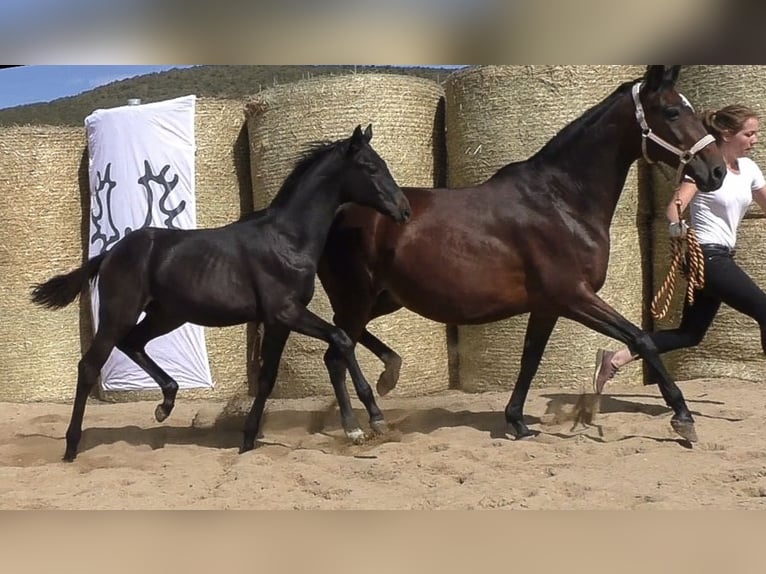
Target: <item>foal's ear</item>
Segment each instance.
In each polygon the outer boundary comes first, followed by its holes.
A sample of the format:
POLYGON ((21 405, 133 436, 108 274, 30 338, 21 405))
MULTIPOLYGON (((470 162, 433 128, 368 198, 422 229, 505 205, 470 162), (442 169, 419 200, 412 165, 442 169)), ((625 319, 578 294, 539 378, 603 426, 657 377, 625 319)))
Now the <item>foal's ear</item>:
POLYGON ((644 80, 646 90, 655 91, 665 88, 669 88, 674 86, 678 78, 681 66, 673 66, 667 67, 663 65, 652 65, 647 67, 647 69, 644 80))
POLYGON ((354 141, 358 141, 362 139, 364 137, 362 132, 361 125, 362 124, 360 124, 356 126, 352 135, 352 140, 354 141))
POLYGON ((371 140, 372 136, 372 124, 370 123, 365 130, 364 135, 365 138, 368 143, 371 140))

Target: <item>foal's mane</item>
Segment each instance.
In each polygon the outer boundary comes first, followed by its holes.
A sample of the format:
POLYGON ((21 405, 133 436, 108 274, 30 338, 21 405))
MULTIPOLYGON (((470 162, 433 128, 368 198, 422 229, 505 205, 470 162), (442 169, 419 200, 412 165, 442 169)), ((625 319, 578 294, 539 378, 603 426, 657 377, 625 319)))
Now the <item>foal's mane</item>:
POLYGON ((583 133, 590 129, 593 129, 613 103, 627 91, 640 79, 625 82, 619 86, 608 96, 599 103, 594 105, 577 118, 573 120, 563 128, 538 151, 530 159, 541 159, 557 155, 564 149, 572 149, 581 141, 583 133))
POLYGON ((279 190, 277 196, 295 186, 296 184, 314 164, 322 160, 329 155, 342 144, 348 141, 348 137, 337 141, 320 140, 307 143, 299 154, 292 171, 285 180, 279 190))
MULTIPOLYGON (((325 140, 319 140, 307 143, 299 154, 291 172, 284 181, 271 203, 282 195, 289 194, 310 168, 316 163, 322 160, 336 150, 340 146, 348 141, 348 138, 335 141, 325 140)), ((258 210, 241 216, 239 221, 246 221, 260 216, 263 210, 258 210)))

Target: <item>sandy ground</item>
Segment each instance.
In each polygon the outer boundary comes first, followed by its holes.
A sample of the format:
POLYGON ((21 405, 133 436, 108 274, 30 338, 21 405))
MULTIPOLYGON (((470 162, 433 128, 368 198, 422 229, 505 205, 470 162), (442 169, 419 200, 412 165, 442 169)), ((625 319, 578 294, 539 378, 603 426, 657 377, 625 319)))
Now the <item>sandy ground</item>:
MULTIPOLYGON (((378 399, 390 426, 388 434, 358 446, 350 445, 339 428, 337 410, 328 409, 329 399, 271 400, 268 406, 263 437, 255 451, 239 455, 241 402, 219 403, 179 400, 171 417, 162 424, 153 421, 154 402, 110 404, 89 400, 79 456, 73 464, 60 462, 71 405, 42 403, 26 404, 0 403, 0 509, 238 509, 665 509, 766 509, 766 390, 757 384, 728 380, 700 380, 680 383, 696 420, 699 442, 692 446, 674 435, 669 425, 670 415, 656 387, 610 386, 590 424, 573 421, 576 403, 593 397, 574 390, 532 389, 526 408, 530 428, 541 433, 531 440, 515 441, 505 435, 503 412, 509 393, 464 394, 456 391, 427 397, 378 399)), ((356 408, 361 421, 366 421, 362 408, 356 408)))

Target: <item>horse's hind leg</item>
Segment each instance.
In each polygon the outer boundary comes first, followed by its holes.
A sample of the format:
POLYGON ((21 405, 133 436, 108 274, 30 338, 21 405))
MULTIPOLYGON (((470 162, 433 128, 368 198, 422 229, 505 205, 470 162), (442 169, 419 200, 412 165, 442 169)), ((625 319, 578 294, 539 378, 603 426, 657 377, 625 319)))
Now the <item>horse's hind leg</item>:
POLYGON ((242 453, 254 449, 255 441, 262 422, 262 417, 266 401, 272 392, 278 372, 278 368, 285 344, 289 335, 289 330, 279 326, 265 326, 261 350, 262 365, 259 372, 255 399, 245 422, 243 442, 239 452, 242 453))
POLYGON ((113 348, 116 337, 111 330, 99 327, 89 348, 78 363, 78 379, 72 414, 66 434, 66 448, 63 461, 71 462, 75 459, 82 432, 82 426, 86 402, 98 379, 101 369, 107 360, 113 348))
POLYGON ((537 371, 549 338, 558 318, 554 315, 549 315, 532 312, 529 316, 518 377, 508 404, 505 409, 505 416, 507 424, 512 428, 517 439, 528 437, 533 435, 526 425, 523 420, 523 408, 532 381, 537 371))
MULTIPOLYGON (((88 397, 97 382, 101 369, 116 345, 134 326, 143 306, 143 294, 140 282, 126 287, 126 278, 117 266, 118 272, 109 271, 107 267, 102 268, 98 279, 99 307, 98 327, 90 346, 81 359, 78 365, 78 379, 71 420, 66 433, 66 446, 64 461, 71 461, 75 459, 82 432, 82 425, 85 407, 88 397)), ((141 281, 138 274, 134 273, 128 277, 141 281)))
POLYGON ((184 321, 154 310, 151 306, 147 308, 145 316, 116 346, 147 373, 159 386, 163 394, 163 402, 155 408, 155 417, 158 422, 164 421, 170 414, 173 409, 178 388, 178 383, 146 354, 145 349, 146 344, 153 339, 170 332, 184 324, 184 321))
POLYGON ((697 437, 693 418, 681 391, 666 371, 656 348, 649 335, 623 317, 594 293, 584 293, 578 303, 569 307, 563 315, 607 336, 626 344, 631 351, 645 360, 656 375, 661 393, 666 403, 674 412, 671 423, 672 428, 681 436, 690 442, 697 442, 697 437))

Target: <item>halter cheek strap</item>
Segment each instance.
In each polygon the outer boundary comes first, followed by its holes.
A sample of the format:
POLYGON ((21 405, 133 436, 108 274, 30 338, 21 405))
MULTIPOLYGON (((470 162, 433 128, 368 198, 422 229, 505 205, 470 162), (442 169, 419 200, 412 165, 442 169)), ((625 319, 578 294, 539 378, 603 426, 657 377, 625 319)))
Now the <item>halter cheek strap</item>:
MULTIPOLYGON (((632 86, 632 95, 635 106, 635 115, 642 131, 642 152, 645 159, 649 164, 656 163, 649 158, 647 150, 647 140, 650 140, 679 157, 679 163, 676 175, 676 184, 680 183, 683 172, 686 166, 694 157, 697 153, 711 143, 715 142, 714 136, 708 134, 699 140, 688 150, 682 150, 659 137, 649 127, 646 121, 645 114, 638 94, 643 83, 639 82, 632 86)), ((681 96, 684 102, 691 107, 685 97, 681 96)))

